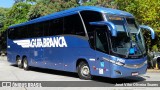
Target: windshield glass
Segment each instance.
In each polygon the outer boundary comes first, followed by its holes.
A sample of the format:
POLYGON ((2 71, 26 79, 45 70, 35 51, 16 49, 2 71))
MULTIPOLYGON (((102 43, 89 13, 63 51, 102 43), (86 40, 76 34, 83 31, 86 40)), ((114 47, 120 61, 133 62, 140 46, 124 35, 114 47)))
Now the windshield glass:
POLYGON ((110 22, 114 23, 117 29, 117 35, 116 37, 112 37, 111 35, 112 51, 115 53, 121 55, 125 55, 126 57, 131 56, 138 56, 142 55, 146 53, 144 44, 144 40, 141 32, 139 33, 137 32, 139 32, 137 24, 135 23, 135 19, 133 18, 127 18, 115 16, 109 16, 108 18, 110 22))
POLYGON ((133 43, 134 44, 135 43, 134 47, 135 46, 137 46, 137 49, 141 49, 139 51, 142 53, 140 54, 145 54, 146 52, 145 48, 144 39, 142 33, 139 29, 136 23, 134 18, 126 18, 127 24, 128 29, 131 37, 131 39, 133 43))

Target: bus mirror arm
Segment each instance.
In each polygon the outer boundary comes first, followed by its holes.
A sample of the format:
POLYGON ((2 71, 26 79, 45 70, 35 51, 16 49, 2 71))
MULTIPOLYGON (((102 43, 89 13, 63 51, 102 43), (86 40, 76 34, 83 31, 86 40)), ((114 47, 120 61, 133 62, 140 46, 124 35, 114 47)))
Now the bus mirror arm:
POLYGON ((149 30, 151 33, 151 38, 154 39, 155 39, 155 34, 154 30, 150 27, 145 25, 140 25, 139 28, 140 26, 139 30, 137 34, 139 34, 140 30, 143 29, 149 30))
POLYGON ((117 34, 117 30, 115 25, 111 22, 105 22, 105 23, 109 28, 112 34, 112 36, 115 36, 116 38, 117 34))
POLYGON ((108 27, 108 28, 111 32, 112 36, 116 37, 117 35, 117 30, 115 25, 111 22, 103 21, 99 21, 101 22, 90 22, 90 25, 100 25, 98 26, 103 25, 109 26, 108 27))

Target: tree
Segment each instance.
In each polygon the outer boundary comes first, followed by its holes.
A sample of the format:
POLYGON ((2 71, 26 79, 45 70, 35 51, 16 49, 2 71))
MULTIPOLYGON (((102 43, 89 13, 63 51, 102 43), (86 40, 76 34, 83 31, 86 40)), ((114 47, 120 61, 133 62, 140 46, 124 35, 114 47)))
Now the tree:
POLYGON ((2 15, 1 14, 3 25, 3 26, 0 30, 0 38, 1 36, 0 44, 1 42, 0 47, 1 48, 6 48, 6 39, 7 35, 6 31, 9 26, 14 24, 18 24, 24 22, 28 20, 26 16, 29 10, 31 5, 27 3, 23 2, 19 2, 15 4, 14 5, 14 6, 6 12, 5 12, 4 16, 2 15))
POLYGON ((7 12, 9 9, 5 8, 0 8, 0 33, 2 31, 1 28, 2 28, 4 24, 4 20, 7 18, 5 16, 7 12))
POLYGON ((33 5, 29 11, 28 16, 28 18, 29 20, 37 18, 41 16, 42 16, 53 13, 54 12, 56 12, 67 9, 68 8, 74 7, 78 6, 78 5, 75 0, 38 0, 35 5, 33 5))
POLYGON ((5 22, 6 27, 7 27, 14 24, 18 24, 23 22, 28 21, 27 16, 26 16, 29 11, 29 10, 31 6, 32 5, 24 2, 20 2, 18 3, 17 3, 10 9, 6 15, 7 19, 8 18, 5 22))
MULTIPOLYGON (((56 12, 63 10, 67 10, 65 9, 76 7, 80 5, 77 2, 77 0, 37 0, 36 4, 32 6, 30 10, 29 9, 28 18, 29 20, 40 17, 41 16, 42 16, 56 12)), ((115 6, 113 1, 112 0, 79 0, 84 2, 85 1, 87 2, 83 3, 84 6, 88 5, 95 6, 95 5, 98 6, 102 6, 116 8, 116 6, 115 6), (91 2, 88 2, 89 1, 91 2)))
POLYGON ((15 2, 15 4, 20 2, 24 2, 26 0, 14 0, 15 2))

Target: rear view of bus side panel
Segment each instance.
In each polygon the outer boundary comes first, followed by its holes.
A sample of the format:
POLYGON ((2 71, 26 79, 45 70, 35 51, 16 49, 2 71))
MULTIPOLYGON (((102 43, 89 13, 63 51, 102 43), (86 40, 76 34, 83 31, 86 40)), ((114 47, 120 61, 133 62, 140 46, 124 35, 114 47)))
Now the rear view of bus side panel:
POLYGON ((7 52, 9 53, 7 55, 8 61, 14 64, 18 63, 16 62, 16 58, 18 57, 22 60, 24 56, 28 56, 29 51, 30 53, 29 49, 25 48, 24 48, 20 45, 18 45, 21 40, 12 40, 8 39, 7 52))
POLYGON ((13 41, 8 39, 7 44, 7 58, 10 63, 15 64, 16 64, 16 55, 18 54, 15 49, 16 45, 14 45, 13 41))

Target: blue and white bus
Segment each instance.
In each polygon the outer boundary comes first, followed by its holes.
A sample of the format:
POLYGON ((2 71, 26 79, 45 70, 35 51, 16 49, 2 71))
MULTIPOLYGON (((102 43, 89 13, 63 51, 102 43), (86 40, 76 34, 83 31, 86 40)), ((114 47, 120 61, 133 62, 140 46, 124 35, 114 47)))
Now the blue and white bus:
POLYGON ((127 12, 119 10, 109 8, 90 6, 80 6, 68 10, 62 11, 31 20, 27 22, 12 26, 9 27, 8 32, 8 36, 7 40, 8 44, 7 47, 8 61, 14 64, 19 65, 17 66, 26 70, 30 67, 37 67, 58 70, 66 71, 71 72, 77 72, 81 79, 90 79, 93 75, 113 78, 117 78, 138 75, 146 73, 147 67, 147 58, 144 40, 141 29, 150 31, 153 40, 155 36, 153 29, 148 26, 139 25, 137 24, 133 15, 127 12))

